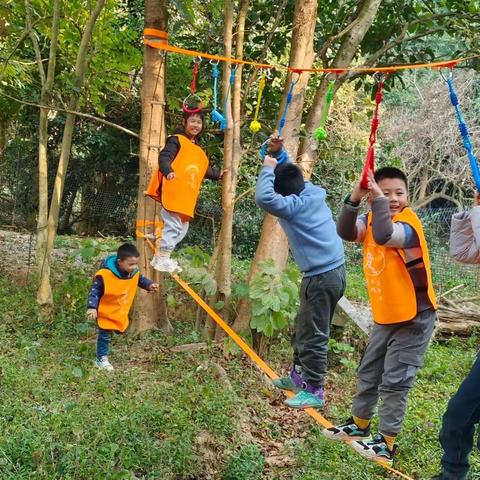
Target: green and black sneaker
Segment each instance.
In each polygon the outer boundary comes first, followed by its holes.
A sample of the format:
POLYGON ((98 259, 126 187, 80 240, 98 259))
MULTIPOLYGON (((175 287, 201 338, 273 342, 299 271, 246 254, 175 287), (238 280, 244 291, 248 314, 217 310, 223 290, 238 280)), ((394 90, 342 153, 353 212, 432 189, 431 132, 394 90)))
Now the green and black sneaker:
POLYGON ((356 441, 351 443, 350 446, 364 457, 368 459, 387 464, 391 466, 393 463, 393 459, 396 449, 396 444, 390 451, 382 434, 377 434, 371 440, 356 441))
POLYGON ((332 440, 343 441, 351 441, 370 440, 371 438, 370 425, 366 429, 362 429, 356 425, 352 417, 351 417, 340 425, 329 428, 327 428, 322 431, 323 435, 332 440))

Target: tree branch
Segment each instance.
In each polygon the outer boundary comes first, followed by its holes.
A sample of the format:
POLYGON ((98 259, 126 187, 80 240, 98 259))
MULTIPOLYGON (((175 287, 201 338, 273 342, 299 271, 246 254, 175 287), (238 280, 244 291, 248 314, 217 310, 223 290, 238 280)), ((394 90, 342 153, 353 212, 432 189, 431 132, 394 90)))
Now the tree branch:
POLYGON ((42 87, 44 87, 46 81, 46 77, 45 72, 42 61, 40 48, 39 46, 38 39, 33 29, 32 24, 30 13, 30 5, 29 0, 24 0, 25 8, 25 16, 26 24, 29 36, 32 42, 33 47, 39 72, 42 87))
MULTIPOLYGON (((258 62, 262 63, 265 59, 268 52, 270 46, 273 40, 274 35, 279 25, 284 10, 289 0, 282 0, 282 2, 278 7, 276 16, 272 27, 269 32, 266 40, 259 57, 258 62)), ((258 69, 255 68, 250 71, 244 90, 241 106, 241 116, 244 116, 246 102, 248 98, 248 93, 254 81, 257 79, 258 69)))
POLYGON ((381 48, 376 52, 370 56, 368 60, 364 64, 364 66, 372 66, 386 53, 390 50, 403 43, 411 41, 430 35, 439 31, 443 30, 444 26, 438 26, 409 37, 406 36, 411 27, 428 21, 454 16, 456 17, 446 23, 447 25, 460 18, 465 19, 480 20, 480 14, 467 14, 459 15, 455 13, 448 13, 446 14, 441 14, 426 16, 404 24, 401 33, 393 40, 381 48))
POLYGON ((131 136, 136 138, 140 138, 139 134, 126 128, 112 122, 100 118, 90 114, 85 113, 48 105, 43 105, 32 102, 19 99, 0 91, 0 95, 4 97, 22 104, 39 108, 43 108, 56 111, 73 114, 77 116, 86 118, 91 120, 108 126, 121 131, 131 136))

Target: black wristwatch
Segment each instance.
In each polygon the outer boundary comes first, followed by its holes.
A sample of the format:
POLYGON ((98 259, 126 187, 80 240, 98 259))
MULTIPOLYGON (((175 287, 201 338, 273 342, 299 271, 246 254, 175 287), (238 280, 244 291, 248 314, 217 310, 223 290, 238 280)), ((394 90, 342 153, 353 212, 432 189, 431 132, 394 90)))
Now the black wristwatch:
POLYGON ((352 201, 350 197, 350 194, 348 194, 345 198, 343 202, 344 204, 349 205, 353 207, 357 207, 360 205, 360 201, 356 202, 352 201))

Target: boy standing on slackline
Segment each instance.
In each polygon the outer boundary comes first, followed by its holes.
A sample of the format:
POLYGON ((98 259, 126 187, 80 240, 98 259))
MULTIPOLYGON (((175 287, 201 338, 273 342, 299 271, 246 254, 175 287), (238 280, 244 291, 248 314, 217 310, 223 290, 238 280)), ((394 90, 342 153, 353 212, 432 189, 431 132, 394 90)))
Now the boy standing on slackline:
POLYGON ((363 189, 358 181, 353 191, 345 200, 337 225, 337 232, 345 240, 363 243, 363 265, 374 321, 368 344, 358 369, 357 391, 352 403, 352 416, 343 424, 323 430, 324 435, 333 440, 353 440, 351 446, 366 458, 392 463, 395 450, 395 440, 401 429, 407 404, 407 397, 417 372, 421 366, 434 328, 436 303, 432 282, 428 249, 421 222, 415 213, 408 207, 407 178, 401 170, 391 167, 385 167, 368 174, 368 189, 363 189), (372 437, 370 425, 379 396, 382 402, 379 408, 379 433, 372 437), (361 200, 368 194, 371 207, 370 213, 357 218, 361 200))
MULTIPOLYGON (((443 471, 432 480, 464 480, 469 470, 468 458, 473 447, 475 428, 480 422, 480 356, 477 356, 473 366, 456 393, 450 400, 446 411, 443 417, 442 428, 440 434, 440 442, 443 448, 444 452, 441 462, 443 471)), ((469 264, 480 264, 480 194, 476 192, 472 209, 468 212, 455 213, 452 218, 450 238, 450 254, 458 261, 469 264)), ((480 448, 480 436, 477 440, 477 448, 480 448)))
POLYGON ((336 232, 332 214, 326 202, 326 193, 324 189, 304 180, 302 172, 298 166, 290 162, 287 154, 283 147, 283 140, 275 135, 269 141, 270 155, 266 155, 256 186, 256 203, 267 212, 277 217, 288 238, 291 250, 296 263, 303 273, 303 278, 300 290, 300 305, 292 334, 293 360, 290 375, 273 382, 279 388, 296 392, 295 396, 284 403, 293 408, 323 407, 325 403, 324 396, 324 381, 327 369, 327 349, 331 322, 335 308, 345 289, 344 251, 342 243, 336 232))

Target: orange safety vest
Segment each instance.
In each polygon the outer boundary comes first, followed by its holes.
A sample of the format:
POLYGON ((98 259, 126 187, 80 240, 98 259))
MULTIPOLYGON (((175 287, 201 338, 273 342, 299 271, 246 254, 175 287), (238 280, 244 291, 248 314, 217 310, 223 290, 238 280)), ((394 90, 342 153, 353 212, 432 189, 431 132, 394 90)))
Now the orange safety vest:
POLYGON ((162 174, 157 167, 152 177, 149 185, 145 193, 153 199, 161 203, 166 210, 177 213, 184 216, 189 220, 194 217, 194 212, 200 190, 201 185, 209 164, 207 156, 200 146, 197 145, 182 134, 176 135, 179 140, 180 148, 171 166, 175 174, 174 180, 165 181, 162 174))
MULTIPOLYGON (((363 265, 374 321, 379 324, 395 324, 410 321, 417 315, 417 299, 414 285, 410 275, 404 250, 378 245, 373 238, 373 231, 371 223, 372 213, 368 215, 366 234, 363 244, 363 265)), ((423 264, 427 274, 428 288, 428 296, 432 306, 436 309, 436 299, 433 287, 428 247, 421 222, 416 214, 410 208, 406 208, 392 218, 392 222, 401 222, 409 224, 417 233, 420 243, 423 264)))
POLYGON ((99 327, 106 330, 113 330, 123 332, 127 329, 129 322, 128 315, 134 299, 137 290, 140 273, 138 270, 131 278, 120 279, 110 269, 102 268, 95 275, 103 278, 104 289, 104 293, 99 302, 97 321, 99 327))

